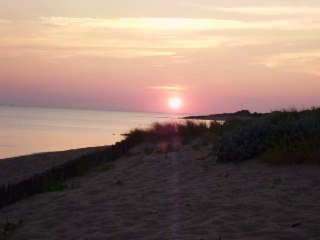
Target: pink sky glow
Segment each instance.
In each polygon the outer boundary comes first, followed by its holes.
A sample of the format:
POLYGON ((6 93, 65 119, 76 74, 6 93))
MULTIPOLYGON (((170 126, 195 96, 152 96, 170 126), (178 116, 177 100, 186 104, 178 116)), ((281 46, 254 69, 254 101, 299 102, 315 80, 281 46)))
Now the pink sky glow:
POLYGON ((112 110, 193 113, 213 113, 235 111, 242 109, 263 112, 281 108, 294 106, 300 108, 320 105, 320 2, 311 0, 301 1, 273 0, 261 1, 241 0, 237 1, 221 0, 150 1, 144 0, 131 1, 127 0, 108 1, 88 0, 77 0, 64 1, 58 4, 53 0, 39 1, 31 0, 26 3, 16 0, 3 0, 0 4, 0 104, 87 108, 112 110), (168 101, 175 96, 182 99, 182 106, 176 109, 170 108, 168 101))

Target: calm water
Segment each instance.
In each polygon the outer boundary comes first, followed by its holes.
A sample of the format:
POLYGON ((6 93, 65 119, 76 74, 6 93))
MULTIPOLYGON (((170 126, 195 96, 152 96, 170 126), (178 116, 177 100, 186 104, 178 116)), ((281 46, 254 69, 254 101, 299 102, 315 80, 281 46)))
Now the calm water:
POLYGON ((51 151, 55 151, 86 147, 107 145, 112 144, 122 139, 121 134, 125 133, 135 127, 146 127, 155 122, 171 121, 181 117, 177 115, 131 112, 103 111, 65 109, 49 108, 38 108, 18 107, 0 106, 0 159, 34 153, 51 151))

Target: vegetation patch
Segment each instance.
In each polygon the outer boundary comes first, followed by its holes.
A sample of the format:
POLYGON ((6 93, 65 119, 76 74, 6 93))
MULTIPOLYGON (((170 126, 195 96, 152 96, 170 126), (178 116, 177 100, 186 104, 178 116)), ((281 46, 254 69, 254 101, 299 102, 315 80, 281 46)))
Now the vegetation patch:
POLYGON ((179 123, 154 123, 150 128, 144 129, 137 128, 132 130, 126 135, 127 139, 135 143, 148 142, 157 143, 161 141, 166 141, 170 140, 175 137, 180 137, 182 144, 190 144, 191 140, 197 137, 201 136, 209 131, 210 127, 206 122, 192 121, 186 121, 179 123))
MULTIPOLYGON (((179 137, 181 144, 187 144, 194 143, 195 138, 199 141, 191 147, 195 150, 199 150, 201 146, 212 145, 212 151, 215 158, 220 162, 239 162, 258 157, 271 164, 300 164, 305 163, 320 164, 320 108, 314 108, 300 111, 294 109, 277 111, 266 114, 261 114, 257 117, 244 119, 233 118, 222 123, 217 121, 206 122, 196 121, 187 121, 179 123, 155 123, 151 128, 145 129, 133 129, 126 137, 136 144, 142 142, 156 142, 167 141, 175 137, 179 137)), ((152 149, 143 149, 147 155, 152 153, 152 149)))
POLYGON ((320 108, 300 111, 293 110, 275 111, 261 118, 241 124, 236 127, 225 129, 213 146, 213 151, 219 162, 239 162, 256 157, 262 157, 267 162, 275 164, 284 164, 319 163, 320 133, 320 108))
POLYGON ((304 163, 309 164, 315 164, 320 165, 320 134, 315 134, 314 136, 304 137, 296 141, 290 142, 285 141, 281 142, 274 147, 267 150, 262 156, 263 161, 274 165, 289 164, 300 164, 304 163))

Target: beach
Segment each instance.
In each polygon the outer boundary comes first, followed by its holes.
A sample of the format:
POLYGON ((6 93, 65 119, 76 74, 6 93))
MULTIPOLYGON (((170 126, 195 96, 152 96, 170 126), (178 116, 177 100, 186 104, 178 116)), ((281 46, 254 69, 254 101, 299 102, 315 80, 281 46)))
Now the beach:
MULTIPOLYGON (((0 223, 11 222, 17 227, 9 235, 9 239, 154 239, 284 239, 320 239, 320 191, 319 187, 320 179, 318 167, 308 165, 290 166, 268 166, 254 159, 241 164, 227 163, 217 163, 211 154, 211 147, 207 145, 196 145, 192 143, 185 145, 173 142, 174 149, 162 153, 162 144, 140 144, 131 149, 129 153, 113 162, 108 170, 95 169, 85 176, 73 178, 67 181, 67 186, 64 190, 36 195, 6 207, 0 210, 0 223)), ((63 153, 59 153, 61 158, 64 158, 63 153)))
POLYGON ((320 1, 260 0, 222 0, 104 1, 100 0, 38 1, 0 0, 0 240, 320 240, 320 1))
POLYGON ((76 149, 68 150, 64 151, 50 152, 34 154, 23 156, 4 159, 0 160, 0 185, 3 185, 12 183, 16 183, 29 178, 36 174, 42 173, 56 166, 59 166, 72 160, 78 158, 83 155, 90 154, 105 148, 107 146, 102 146, 100 147, 92 147, 76 149))

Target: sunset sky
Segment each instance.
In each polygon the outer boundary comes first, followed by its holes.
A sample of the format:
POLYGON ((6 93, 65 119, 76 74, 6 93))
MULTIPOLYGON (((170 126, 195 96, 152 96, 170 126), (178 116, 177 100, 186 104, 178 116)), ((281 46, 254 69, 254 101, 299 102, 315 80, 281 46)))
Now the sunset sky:
POLYGON ((146 0, 0 0, 0 104, 5 104, 87 108, 163 112, 178 111, 188 113, 215 113, 246 109, 263 112, 278 108, 295 106, 299 108, 320 105, 320 0, 314 0, 183 0, 164 0, 160 1, 146 0), (171 97, 181 98, 182 104, 179 109, 171 110, 168 102, 171 97))

